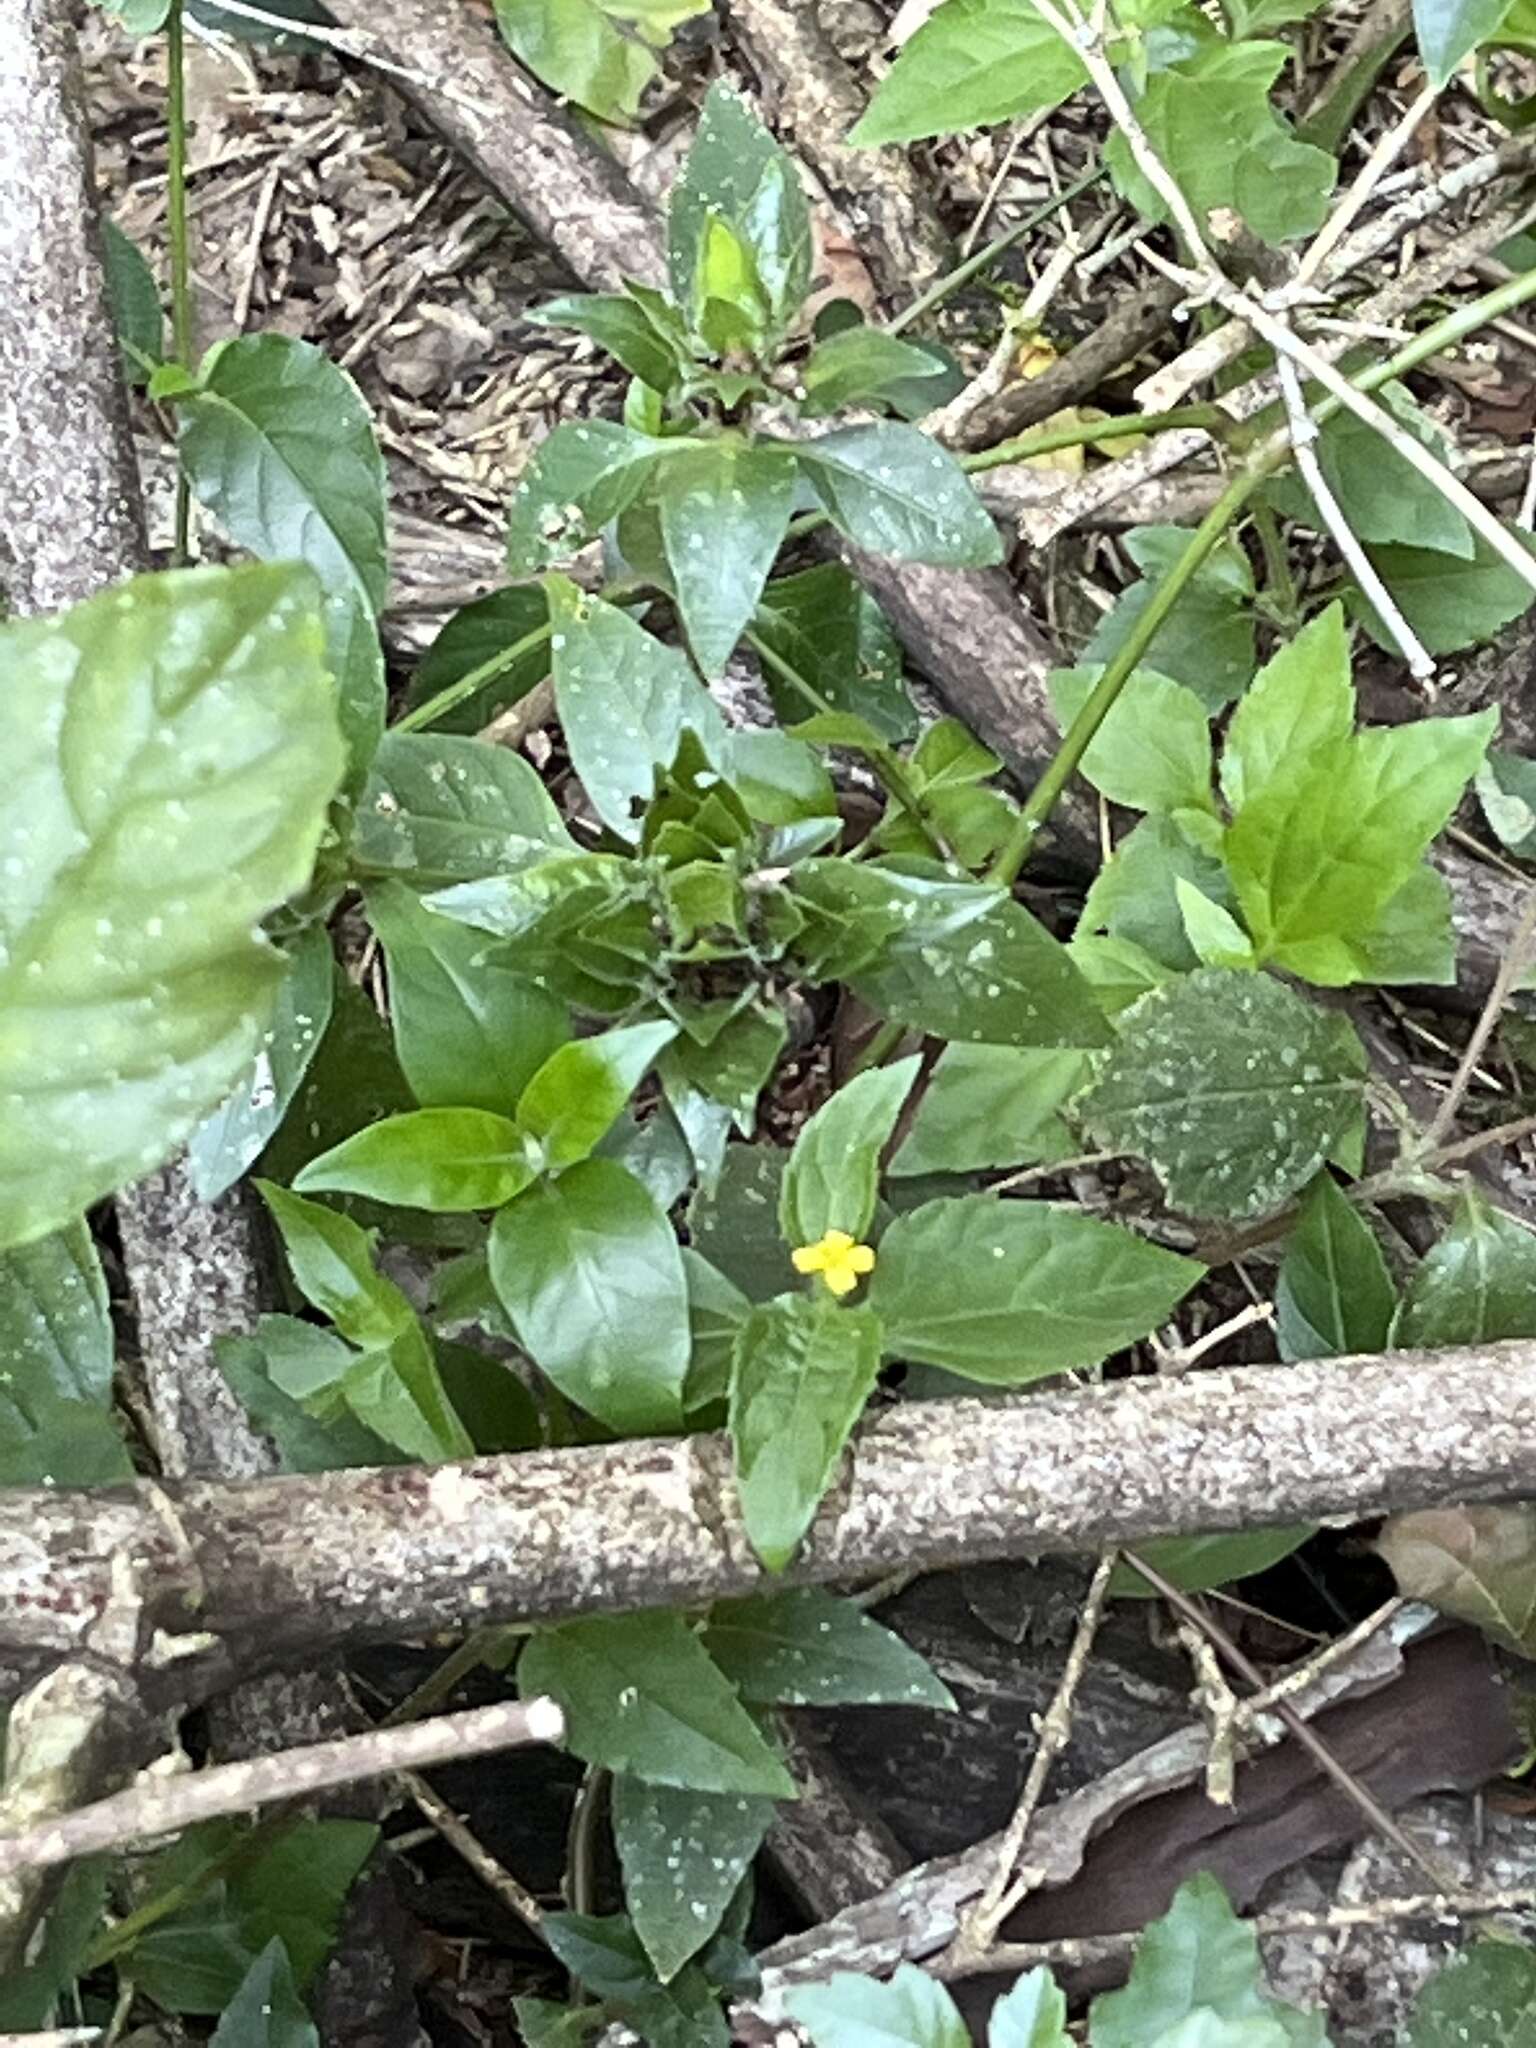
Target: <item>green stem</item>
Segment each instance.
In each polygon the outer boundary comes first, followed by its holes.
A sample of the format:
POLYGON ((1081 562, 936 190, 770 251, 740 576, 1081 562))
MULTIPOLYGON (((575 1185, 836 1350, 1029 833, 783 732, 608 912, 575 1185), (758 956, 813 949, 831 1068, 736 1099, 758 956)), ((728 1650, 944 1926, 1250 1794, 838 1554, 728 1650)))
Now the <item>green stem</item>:
POLYGON ((100 1967, 132 1948, 148 1930, 193 1900, 211 1884, 227 1876, 270 1848, 304 1817, 296 1810, 269 1815, 238 1835, 223 1851, 182 1880, 160 1891, 101 1934, 87 1950, 79 1973, 83 1975, 100 1967))
POLYGON ((897 1020, 886 1020, 876 1031, 854 1064, 854 1076, 886 1063, 908 1034, 908 1027, 897 1020))
MULTIPOLYGON (((167 101, 167 202, 171 284, 172 348, 175 361, 191 375, 193 346, 190 251, 186 191, 187 129, 183 0, 171 0, 167 21, 168 96, 167 101)), ((183 467, 177 465, 173 562, 180 567, 190 559, 191 519, 191 487, 183 467)))
POLYGON ((1268 505, 1262 501, 1254 506, 1254 522, 1265 564, 1265 586, 1276 622, 1292 628, 1299 624, 1301 615, 1297 589, 1275 515, 1268 505))
POLYGON ((936 281, 887 324, 886 331, 894 335, 902 333, 959 289, 986 270, 1011 248, 1078 196, 1103 178, 1105 173, 1102 167, 1095 167, 1073 182, 1018 223, 995 238, 936 281))
POLYGON ((1138 435, 1149 435, 1163 430, 1195 427, 1218 430, 1232 427, 1232 416, 1216 405, 1195 404, 1160 413, 1075 421, 1071 426, 1034 428, 979 452, 956 457, 962 467, 971 475, 1060 450, 1138 435))
POLYGON ((424 1681, 383 1718, 380 1727, 392 1727, 411 1722, 426 1715, 445 1703, 461 1680, 480 1667, 492 1662, 503 1645, 519 1638, 528 1631, 518 1625, 499 1625, 477 1630, 463 1640, 424 1681))
POLYGON ((427 727, 457 707, 551 638, 552 627, 547 621, 404 714, 393 724, 395 732, 415 732, 427 727))

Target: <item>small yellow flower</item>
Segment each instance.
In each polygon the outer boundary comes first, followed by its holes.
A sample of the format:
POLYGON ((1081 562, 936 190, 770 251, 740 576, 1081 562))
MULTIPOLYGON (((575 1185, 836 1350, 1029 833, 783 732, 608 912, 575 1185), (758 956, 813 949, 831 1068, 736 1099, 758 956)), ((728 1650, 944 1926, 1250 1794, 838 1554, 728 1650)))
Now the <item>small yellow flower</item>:
POLYGON ((875 1266, 876 1256, 872 1247, 855 1241, 851 1235, 841 1230, 830 1229, 815 1243, 795 1248, 791 1254, 792 1264, 801 1274, 819 1274, 830 1291, 838 1297, 848 1295, 875 1266))

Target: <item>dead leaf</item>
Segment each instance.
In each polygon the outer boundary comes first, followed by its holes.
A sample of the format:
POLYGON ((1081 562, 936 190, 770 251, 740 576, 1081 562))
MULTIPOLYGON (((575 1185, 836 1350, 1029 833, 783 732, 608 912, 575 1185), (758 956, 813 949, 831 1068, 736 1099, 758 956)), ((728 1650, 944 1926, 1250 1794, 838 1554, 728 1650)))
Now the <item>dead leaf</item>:
POLYGON ((1377 1537, 1375 1546, 1388 1563, 1404 1596, 1424 1600, 1441 1611, 1474 1624, 1501 1644, 1524 1657, 1536 1657, 1536 1505, 1423 1510, 1390 1519, 1377 1537))

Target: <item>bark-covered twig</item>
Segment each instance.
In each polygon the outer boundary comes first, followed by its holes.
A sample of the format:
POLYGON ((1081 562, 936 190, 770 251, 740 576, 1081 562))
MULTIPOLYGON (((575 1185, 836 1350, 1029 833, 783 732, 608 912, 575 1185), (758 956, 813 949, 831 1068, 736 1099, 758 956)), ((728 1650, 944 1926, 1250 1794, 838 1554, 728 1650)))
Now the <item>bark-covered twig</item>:
POLYGON ((526 1702, 499 1702, 421 1722, 378 1729, 208 1768, 181 1776, 146 1781, 74 1811, 53 1815, 33 1827, 0 1836, 0 1880, 21 1871, 41 1870, 145 1838, 173 1833, 208 1819, 245 1812, 277 1800, 306 1799, 343 1784, 516 1747, 560 1742, 564 1735, 564 1715, 554 1700, 539 1698, 526 1702))

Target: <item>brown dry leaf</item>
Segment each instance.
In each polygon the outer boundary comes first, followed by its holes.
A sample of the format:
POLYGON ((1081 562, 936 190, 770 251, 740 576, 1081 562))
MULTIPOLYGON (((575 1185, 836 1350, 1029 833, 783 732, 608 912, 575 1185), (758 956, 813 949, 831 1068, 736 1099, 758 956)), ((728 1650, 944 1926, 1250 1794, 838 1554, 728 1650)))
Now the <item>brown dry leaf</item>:
POLYGON ((1536 1504, 1426 1510, 1391 1518, 1376 1539, 1376 1547, 1393 1572, 1402 1593, 1469 1622, 1517 1654, 1536 1658, 1536 1504))

